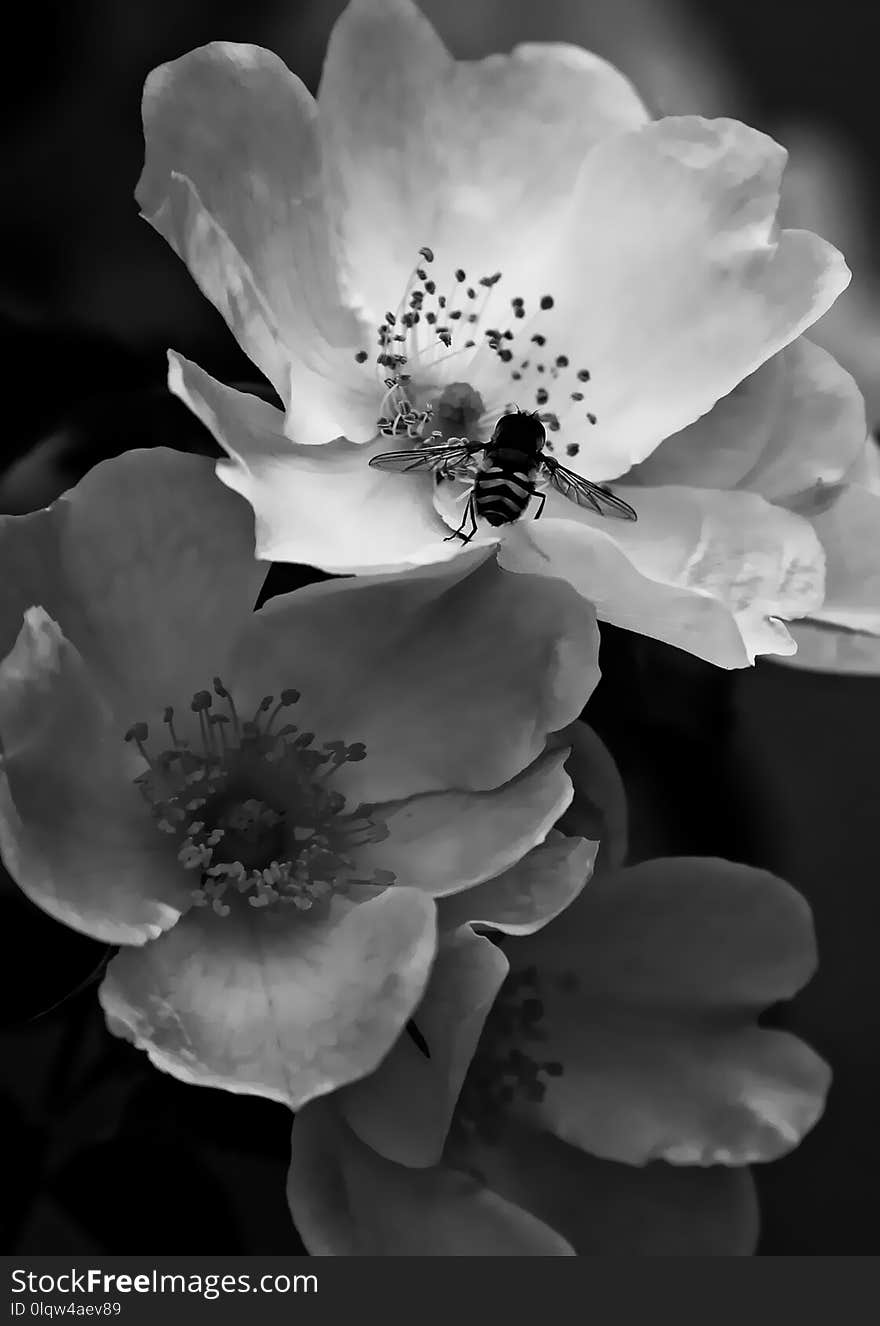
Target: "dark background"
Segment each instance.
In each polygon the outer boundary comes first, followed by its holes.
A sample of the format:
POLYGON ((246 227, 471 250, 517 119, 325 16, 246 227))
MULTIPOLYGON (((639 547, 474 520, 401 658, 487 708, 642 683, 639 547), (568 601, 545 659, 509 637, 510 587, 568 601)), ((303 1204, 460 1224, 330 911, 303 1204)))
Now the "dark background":
MULTIPOLYGON (((74 0, 63 5, 17 6, 5 24, 4 204, 0 212, 0 363, 3 369, 0 510, 15 513, 47 503, 100 458, 134 446, 162 444, 213 452, 211 441, 165 390, 165 350, 170 344, 225 380, 251 380, 255 373, 170 250, 138 217, 132 194, 143 156, 138 102, 144 78, 154 65, 217 37, 271 46, 315 90, 327 35, 341 0, 244 4, 242 0, 182 0, 177 5, 74 0)), ((767 1255, 876 1254, 880 1249, 877 1212, 880 1142, 877 815, 875 751, 880 733, 880 680, 815 675, 766 662, 749 672, 724 674, 662 647, 603 630, 603 681, 587 712, 619 761, 631 793, 635 857, 667 852, 715 853, 775 869, 803 890, 814 907, 822 961, 819 977, 779 1018, 809 1039, 832 1063, 836 1076, 826 1117, 796 1155, 761 1171, 767 1255)), ((281 1253, 293 1250, 282 1185, 290 1117, 271 1103, 185 1087, 151 1069, 144 1057, 104 1033, 94 996, 102 949, 48 922, 0 877, 0 1175, 0 1247, 24 1253, 281 1253)), ((658 113, 734 114, 777 136, 793 151, 784 220, 819 230, 843 248, 854 271, 854 287, 815 333, 857 376, 880 423, 880 279, 873 251, 878 186, 876 76, 880 13, 862 1, 669 4, 656 0, 431 0, 423 6, 456 54, 473 58, 527 40, 569 40, 595 49, 627 71, 658 113)))

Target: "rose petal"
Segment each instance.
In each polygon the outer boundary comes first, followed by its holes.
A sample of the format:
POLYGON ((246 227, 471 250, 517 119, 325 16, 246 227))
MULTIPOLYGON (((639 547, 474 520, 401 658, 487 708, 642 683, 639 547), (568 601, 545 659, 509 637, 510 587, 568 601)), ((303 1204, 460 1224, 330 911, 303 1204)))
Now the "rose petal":
POLYGON ((783 183, 781 217, 828 236, 846 254, 859 278, 815 329, 814 338, 853 372, 867 399, 869 417, 873 424, 880 421, 880 323, 877 312, 880 289, 874 262, 873 191, 860 146, 844 131, 819 122, 815 117, 787 119, 783 133, 791 158, 783 183))
POLYGON ((467 890, 442 899, 438 904, 438 920, 442 930, 453 929, 468 922, 515 935, 530 935, 551 921, 570 905, 590 878, 597 849, 596 843, 551 832, 546 842, 530 851, 522 860, 496 877, 467 890))
POLYGON ((159 1068, 184 1081, 277 1100, 295 1109, 372 1071, 391 1048, 424 992, 435 950, 435 906, 416 890, 394 888, 360 904, 336 897, 327 910, 238 911, 221 918, 208 909, 193 910, 171 932, 142 949, 122 951, 111 963, 99 992, 111 1031, 128 1036, 159 1068))
POLYGON ((780 503, 817 483, 838 483, 862 446, 866 432, 864 402, 852 377, 826 352, 802 337, 763 365, 697 421, 664 441, 626 476, 626 482, 646 486, 681 484, 701 488, 724 489, 739 486, 780 503))
POLYGON ((797 623, 792 633, 797 644, 797 653, 786 660, 796 667, 814 671, 856 675, 874 675, 880 671, 880 542, 878 538, 878 515, 880 511, 880 451, 870 438, 846 475, 847 482, 828 495, 818 492, 813 524, 825 550, 827 561, 826 596, 822 606, 812 613, 810 621, 797 623))
POLYGON ((785 372, 784 390, 772 431, 755 465, 740 481, 740 486, 773 501, 786 502, 818 484, 835 484, 845 476, 863 449, 867 430, 864 400, 853 378, 825 351, 802 337, 781 354, 785 372))
POLYGON ((414 1021, 429 1052, 427 1056, 407 1034, 401 1037, 375 1073, 341 1092, 337 1098, 341 1113, 360 1140, 390 1160, 408 1166, 429 1166, 439 1164, 455 1104, 489 1012, 508 971, 508 963, 500 948, 465 925, 442 939, 425 995, 414 1014, 414 1021))
POLYGON ((483 792, 440 792, 409 798, 401 803, 375 807, 375 817, 388 826, 389 838, 357 848, 355 862, 358 871, 391 870, 401 884, 414 887, 436 898, 458 894, 509 869, 543 840, 573 799, 572 782, 563 768, 568 752, 564 749, 544 754, 517 777, 499 789, 483 792))
POLYGON ((311 565, 336 574, 395 571, 430 562, 451 560, 462 551, 461 543, 448 539, 448 531, 430 506, 430 479, 385 473, 369 467, 369 458, 390 448, 386 437, 361 447, 341 438, 324 446, 298 446, 283 435, 284 417, 268 403, 220 384, 182 356, 170 354, 169 388, 197 415, 232 459, 217 464, 218 478, 252 505, 256 516, 256 554, 259 558, 311 565))
POLYGON ((498 787, 520 773, 543 751, 547 733, 563 727, 579 713, 597 680, 597 631, 578 596, 561 583, 504 574, 485 551, 463 553, 450 565, 425 567, 398 577, 364 577, 324 582, 272 600, 251 617, 237 644, 227 683, 242 700, 242 712, 285 685, 303 692, 296 716, 299 726, 319 734, 319 739, 366 743, 366 760, 344 765, 334 776, 334 785, 353 798, 373 804, 442 789, 474 790, 498 787))
MULTIPOLYGON (((672 485, 725 489, 735 487, 754 466, 767 446, 784 410, 790 378, 786 368, 786 356, 794 346, 773 356, 724 396, 705 414, 661 442, 654 450, 627 473, 625 483, 639 488, 672 485)), ((638 503, 638 490, 632 501, 638 503)), ((805 338, 800 338, 794 345, 800 345, 805 338)))
POLYGON ((321 1101, 299 1114, 294 1122, 288 1198, 297 1229, 312 1256, 573 1256, 569 1244, 546 1225, 464 1175, 441 1167, 425 1170, 396 1165, 370 1150, 336 1116, 331 1106, 321 1101))
POLYGON ((146 217, 184 260, 205 294, 222 313, 247 354, 268 376, 287 405, 300 361, 308 384, 317 376, 335 382, 337 398, 364 379, 352 352, 365 339, 354 315, 343 307, 337 284, 321 187, 321 161, 316 137, 314 101, 300 80, 271 52, 252 46, 215 41, 153 71, 147 79, 143 102, 146 161, 136 194, 146 217))
POLYGON ((823 1061, 800 1040, 786 1033, 748 1029, 705 1029, 696 1023, 668 1028, 658 1020, 615 1027, 611 1018, 584 1029, 582 1006, 575 1022, 565 1028, 556 1020, 545 1050, 566 1066, 563 1078, 553 1080, 542 1105, 523 1109, 523 1116, 556 1133, 561 1139, 602 1157, 636 1165, 658 1159, 682 1165, 741 1165, 773 1160, 793 1149, 820 1119, 831 1075, 823 1061))
MULTIPOLYGON (((571 192, 566 231, 552 245, 553 270, 545 273, 554 308, 540 328, 547 337, 547 358, 564 351, 570 364, 549 387, 548 408, 557 415, 565 443, 580 442, 580 453, 567 464, 589 479, 616 477, 650 454, 659 443, 698 417, 819 318, 848 283, 849 272, 834 248, 805 231, 776 231, 774 221, 785 154, 770 138, 735 121, 671 117, 600 142, 588 155, 571 192), (588 386, 577 382, 580 369, 591 373, 588 386), (586 399, 573 400, 571 390, 583 390, 586 399)), ((489 354, 492 364, 478 383, 485 400, 510 394, 509 367, 489 354)), ((534 357, 517 387, 527 399, 543 382, 534 357)), ((532 331, 528 321, 521 326, 524 339, 532 331)))
POLYGON ((548 514, 539 521, 520 520, 499 546, 499 564, 507 570, 562 577, 594 605, 600 620, 658 639, 726 668, 751 664, 757 654, 794 652, 791 637, 777 618, 808 614, 821 603, 824 584, 824 555, 812 526, 805 518, 772 506, 752 493, 669 487, 626 491, 638 511, 638 522, 593 517, 552 494, 547 502, 548 514))
POLYGON ((401 297, 420 248, 429 244, 436 254, 441 281, 451 280, 453 268, 462 267, 473 282, 502 268, 527 276, 548 252, 581 160, 592 145, 606 136, 646 123, 647 113, 629 82, 602 59, 564 44, 529 45, 481 61, 456 63, 420 11, 407 0, 354 0, 336 24, 330 40, 318 97, 319 126, 327 167, 328 206, 335 224, 349 296, 377 322, 401 297))
POLYGON ((253 559, 253 517, 246 504, 216 480, 209 459, 158 448, 130 452, 96 466, 47 512, 0 520, 4 562, 12 574, 2 582, 4 651, 10 649, 26 606, 39 601, 123 706, 123 725, 150 717, 150 711, 189 696, 221 670, 232 637, 252 609, 267 569, 253 559))
POLYGON ((553 1136, 510 1123, 501 1145, 472 1147, 469 1157, 495 1192, 540 1218, 567 1238, 580 1256, 622 1255, 651 1256, 744 1256, 753 1254, 758 1236, 759 1216, 753 1181, 747 1170, 682 1168, 658 1161, 639 1168, 596 1158, 564 1143, 553 1136))
POLYGON ((742 1164, 775 1158, 795 1145, 821 1114, 829 1073, 822 1060, 796 1038, 752 1025, 763 1008, 798 991, 815 968, 815 950, 808 907, 794 890, 771 875, 727 862, 684 858, 651 862, 615 875, 598 875, 566 914, 565 922, 520 942, 510 956, 513 967, 537 966, 547 1035, 540 1057, 564 1063, 564 1075, 549 1080, 543 1102, 530 1112, 563 1139, 602 1157, 638 1164, 657 1158, 680 1164, 742 1164))
POLYGON ((549 744, 569 746, 571 751, 564 765, 573 781, 574 797, 572 804, 557 825, 566 835, 583 837, 599 845, 595 868, 607 870, 621 866, 628 850, 628 812, 624 784, 612 755, 594 730, 586 722, 578 721, 551 737, 549 744))
POLYGON ((825 551, 827 562, 826 596, 823 603, 810 614, 812 620, 846 627, 850 630, 880 635, 880 495, 854 484, 847 484, 833 503, 812 517, 812 523, 825 551))
POLYGON ((141 944, 173 925, 189 903, 188 890, 172 849, 146 813, 132 781, 147 766, 123 740, 123 734, 81 656, 41 607, 28 608, 15 646, 0 664, 0 734, 3 758, 0 779, 0 844, 6 866, 24 893, 48 914, 76 930, 109 943, 141 944))

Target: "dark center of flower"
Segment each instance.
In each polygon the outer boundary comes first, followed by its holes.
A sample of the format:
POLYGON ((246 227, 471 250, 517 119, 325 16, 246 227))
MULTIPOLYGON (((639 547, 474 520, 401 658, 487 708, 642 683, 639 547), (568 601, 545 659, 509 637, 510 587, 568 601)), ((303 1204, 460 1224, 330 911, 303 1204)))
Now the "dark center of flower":
MULTIPOLYGON (((493 1005, 459 1097, 450 1138, 452 1145, 466 1145, 471 1138, 491 1144, 501 1140, 510 1108, 518 1100, 540 1104, 546 1094, 548 1080, 562 1076, 565 1067, 559 1061, 538 1057, 540 1044, 549 1040, 545 1025, 545 1004, 541 994, 547 985, 535 966, 510 972, 493 1005)), ((577 984, 573 974, 553 979, 560 993, 570 992, 577 984)))
MULTIPOLYGON (((465 383, 454 383, 436 398, 431 391, 432 379, 455 358, 484 346, 508 367, 517 405, 536 411, 550 433, 559 432, 559 419, 553 404, 564 399, 567 406, 574 402, 587 426, 596 426, 597 418, 586 402, 586 386, 590 380, 590 370, 573 362, 570 355, 551 345, 547 317, 556 302, 551 294, 544 294, 531 309, 520 294, 508 299, 503 313, 497 295, 503 275, 500 271, 471 281, 462 267, 454 269, 449 287, 442 293, 428 272, 435 253, 424 245, 395 312, 387 311, 377 330, 376 370, 384 389, 377 425, 384 435, 436 443, 458 435, 475 441, 491 432, 492 421, 487 419, 480 395, 465 383), (448 391, 467 387, 479 403, 479 416, 468 409, 463 412, 460 431, 456 433, 441 409, 448 391)), ((355 356, 359 363, 367 363, 371 354, 362 349, 355 356)), ((580 448, 577 442, 568 443, 566 454, 575 456, 580 448)), ((548 439, 545 450, 553 452, 553 441, 548 439)))
POLYGON ((218 915, 227 916, 236 897, 258 909, 284 903, 305 911, 329 896, 338 884, 391 884, 396 879, 392 872, 377 870, 369 880, 354 878, 352 852, 359 844, 382 841, 389 830, 365 805, 347 811, 345 795, 328 785, 333 774, 344 765, 366 758, 364 743, 327 742, 316 748, 314 732, 300 732, 292 722, 275 729, 282 712, 297 703, 301 695, 292 687, 262 699, 251 720, 241 720, 232 697, 218 676, 213 679, 213 691, 196 691, 189 706, 198 719, 201 750, 177 735, 171 706, 163 714, 171 743, 154 756, 147 750, 148 724, 136 722, 124 736, 137 746, 150 768, 135 780, 160 831, 178 838, 180 864, 199 878, 192 894, 195 905, 212 907, 218 915), (229 713, 213 712, 215 695, 224 702, 229 713))
POLYGON ((477 435, 485 410, 483 399, 468 383, 458 382, 448 385, 434 401, 432 407, 432 420, 435 434, 439 434, 444 442, 453 437, 473 437, 477 435))

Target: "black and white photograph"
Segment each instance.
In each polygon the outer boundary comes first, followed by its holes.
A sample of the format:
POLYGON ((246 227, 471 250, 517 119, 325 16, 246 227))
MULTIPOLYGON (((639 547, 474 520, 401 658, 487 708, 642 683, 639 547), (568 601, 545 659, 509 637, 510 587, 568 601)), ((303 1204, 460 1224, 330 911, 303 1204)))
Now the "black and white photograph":
MULTIPOLYGON (((222 1319, 283 1320, 302 1296, 344 1281, 310 1258, 876 1257, 880 1252, 880 135, 876 93, 880 11, 862 2, 611 0, 74 0, 13 7, 6 25, 0 326, 4 408, 0 453, 0 1243, 10 1316, 101 1315, 136 1322, 222 1319)), ((387 1306, 430 1300, 441 1277, 427 1265, 411 1283, 386 1274, 387 1306)))

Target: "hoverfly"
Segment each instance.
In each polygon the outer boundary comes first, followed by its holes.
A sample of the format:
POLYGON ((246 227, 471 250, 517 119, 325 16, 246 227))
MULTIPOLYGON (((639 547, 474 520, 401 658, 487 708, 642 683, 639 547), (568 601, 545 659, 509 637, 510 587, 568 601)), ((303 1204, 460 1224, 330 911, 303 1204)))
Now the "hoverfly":
POLYGON ((440 479, 469 478, 473 480, 461 525, 450 537, 459 537, 467 544, 476 533, 478 516, 494 527, 514 522, 521 517, 533 496, 541 502, 534 517, 540 518, 547 496, 538 486, 544 481, 566 498, 601 515, 612 515, 633 521, 638 518, 635 509, 605 487, 582 478, 545 453, 546 431, 538 414, 519 410, 501 415, 488 442, 457 438, 404 451, 385 452, 370 459, 370 466, 404 473, 430 469, 440 479), (470 521, 470 532, 464 531, 470 521))

